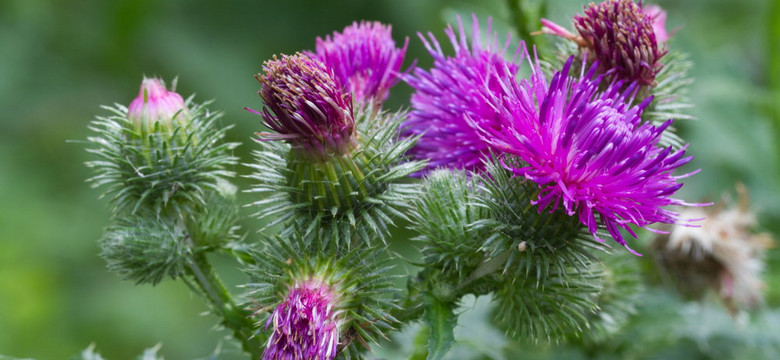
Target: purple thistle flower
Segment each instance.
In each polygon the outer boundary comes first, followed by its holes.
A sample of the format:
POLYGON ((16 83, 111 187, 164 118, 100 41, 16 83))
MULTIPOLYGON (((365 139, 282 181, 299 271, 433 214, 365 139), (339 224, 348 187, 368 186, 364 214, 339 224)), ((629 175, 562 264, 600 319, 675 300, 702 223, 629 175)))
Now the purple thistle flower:
POLYGON ((331 360, 337 355, 339 340, 339 324, 338 313, 335 309, 334 296, 328 286, 317 280, 311 279, 291 288, 285 300, 276 307, 266 323, 266 329, 273 323, 273 332, 270 337, 263 355, 263 360, 298 360, 302 359, 317 360, 331 360))
POLYGON ((262 115, 265 125, 277 133, 257 133, 261 140, 284 140, 315 158, 324 158, 333 153, 341 155, 347 153, 352 149, 355 126, 351 96, 343 91, 332 76, 332 72, 320 61, 300 53, 293 55, 283 55, 279 60, 275 55, 273 60, 265 61, 263 68, 265 74, 255 76, 263 86, 258 93, 265 103, 265 107, 262 112, 246 109, 256 114, 262 115))
POLYGON ((675 151, 657 146, 662 132, 671 124, 672 119, 657 127, 641 120, 641 113, 651 101, 652 96, 635 106, 629 106, 638 86, 632 83, 622 92, 623 82, 612 82, 604 92, 597 92, 601 77, 593 78, 598 64, 594 64, 585 75, 579 78, 569 77, 571 57, 560 72, 556 72, 548 85, 538 65, 534 68, 531 77, 518 82, 512 79, 501 79, 503 86, 508 88, 506 97, 494 96, 491 101, 498 107, 506 120, 500 129, 482 128, 483 138, 495 148, 517 156, 528 165, 511 169, 515 174, 537 183, 540 189, 535 203, 540 212, 546 208, 553 212, 561 203, 569 215, 577 214, 580 220, 596 238, 601 241, 597 234, 599 223, 604 226, 614 240, 635 254, 639 255, 628 247, 620 231, 621 228, 636 237, 631 225, 642 227, 658 222, 672 224, 681 222, 679 214, 662 208, 669 205, 692 205, 671 197, 683 184, 676 181, 691 174, 675 177, 672 172, 692 159, 685 156, 685 148, 675 151))
POLYGON ((174 121, 180 122, 189 120, 189 111, 182 97, 176 92, 167 90, 163 81, 157 78, 144 78, 141 85, 138 96, 133 100, 128 107, 127 115, 129 120, 134 123, 137 129, 144 127, 150 128, 154 123, 159 123, 170 130, 173 129, 174 121))
POLYGON ((389 89, 399 81, 399 74, 404 58, 408 44, 408 37, 401 48, 397 48, 395 42, 391 36, 392 27, 378 22, 361 21, 345 28, 342 33, 334 32, 332 36, 326 36, 324 40, 318 37, 316 41, 316 54, 311 54, 333 71, 336 79, 348 92, 353 94, 355 100, 362 103, 372 101, 376 103, 382 103, 389 94, 389 89))
POLYGON ((405 76, 404 80, 415 89, 411 102, 413 110, 402 126, 402 133, 406 136, 422 135, 415 147, 409 152, 413 158, 430 160, 424 172, 440 167, 464 169, 480 171, 484 168, 484 160, 490 153, 489 145, 481 139, 472 122, 483 128, 497 128, 500 122, 499 114, 495 108, 485 100, 489 94, 499 94, 503 92, 502 84, 497 79, 514 79, 519 66, 516 62, 519 52, 526 48, 521 41, 512 60, 508 60, 504 57, 510 41, 509 35, 503 47, 499 46, 495 33, 491 33, 491 24, 489 19, 487 31, 492 38, 488 44, 482 44, 478 20, 473 16, 471 40, 467 40, 462 21, 458 17, 458 35, 450 25, 445 31, 455 51, 454 56, 446 56, 436 38, 429 32, 427 40, 422 34, 418 34, 434 61, 433 68, 428 71, 418 68, 410 75, 405 76))
POLYGON ((564 28, 546 19, 542 19, 543 32, 560 36, 576 42, 582 47, 587 49, 590 60, 600 62, 600 71, 626 83, 636 82, 643 86, 654 86, 657 73, 661 70, 662 66, 659 60, 666 54, 666 50, 658 46, 668 37, 662 26, 666 16, 651 9, 643 11, 642 6, 631 0, 607 0, 598 4, 591 3, 584 11, 583 15, 574 15, 573 22, 579 36, 571 33, 564 28))

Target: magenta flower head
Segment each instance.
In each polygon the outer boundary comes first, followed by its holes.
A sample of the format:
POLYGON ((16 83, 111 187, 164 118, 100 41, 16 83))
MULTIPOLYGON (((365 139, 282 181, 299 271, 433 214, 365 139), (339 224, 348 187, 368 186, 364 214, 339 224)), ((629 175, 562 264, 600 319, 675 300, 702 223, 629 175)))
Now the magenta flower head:
POLYGON ((163 81, 157 78, 144 78, 138 95, 130 104, 128 108, 127 115, 128 119, 133 123, 137 130, 143 129, 151 129, 154 124, 158 123, 165 129, 172 131, 174 126, 182 124, 190 120, 190 116, 189 111, 182 97, 176 92, 167 90, 163 81))
POLYGON ((266 328, 273 325, 273 332, 270 337, 263 355, 263 360, 297 360, 301 359, 322 360, 330 360, 336 356, 339 342, 339 328, 340 322, 334 304, 335 296, 329 286, 316 279, 310 279, 291 288, 285 300, 277 306, 267 321, 266 328))
POLYGON ((314 56, 325 64, 329 68, 333 70, 336 80, 349 92, 353 95, 355 100, 362 103, 372 102, 381 104, 389 94, 389 89, 399 81, 399 74, 404 58, 408 44, 408 37, 401 48, 397 47, 391 35, 391 26, 376 22, 361 21, 345 28, 341 33, 335 31, 332 36, 327 36, 323 39, 318 37, 316 41, 316 52, 314 56))
POLYGON ((585 75, 578 78, 568 76, 573 58, 570 58, 561 71, 555 73, 549 86, 537 64, 530 78, 517 82, 511 79, 502 79, 504 85, 510 89, 506 97, 492 99, 507 120, 499 130, 483 128, 484 137, 494 148, 519 157, 525 164, 511 169, 516 175, 535 182, 540 189, 535 204, 542 210, 555 211, 561 203, 569 215, 577 214, 581 223, 600 241, 597 232, 601 223, 614 240, 636 254, 627 244, 620 230, 624 230, 636 237, 631 225, 642 227, 658 222, 671 224, 680 222, 678 214, 662 208, 669 205, 691 205, 670 197, 683 185, 676 181, 685 176, 673 176, 674 170, 690 161, 692 157, 685 157, 685 148, 675 151, 657 146, 663 131, 672 123, 671 119, 658 127, 641 120, 642 111, 652 100, 651 96, 636 106, 630 106, 637 86, 631 83, 621 92, 625 85, 618 81, 609 85, 605 91, 597 92, 601 77, 593 78, 598 64, 594 64, 585 75))
POLYGON ((514 60, 507 60, 505 54, 509 44, 509 36, 503 46, 499 45, 488 21, 487 31, 493 39, 486 44, 481 43, 479 23, 474 15, 470 42, 467 38, 462 21, 458 17, 458 35, 450 25, 445 31, 455 51, 454 56, 446 56, 435 37, 429 33, 427 39, 420 34, 421 39, 434 60, 433 68, 428 71, 418 68, 410 75, 405 76, 404 80, 415 89, 411 102, 413 110, 402 126, 402 133, 407 136, 422 135, 417 144, 410 152, 412 158, 429 160, 427 171, 440 167, 474 170, 480 171, 484 166, 483 160, 490 154, 489 144, 482 140, 472 122, 484 128, 496 128, 499 124, 499 112, 485 99, 490 94, 501 94, 504 90, 498 78, 514 79, 519 66, 515 60, 523 56, 518 52, 526 47, 521 43, 515 52, 514 60))
POLYGON ((643 11, 642 6, 631 0, 606 0, 598 4, 589 4, 582 15, 574 15, 573 22, 579 36, 572 34, 562 27, 546 19, 542 20, 543 32, 560 36, 574 41, 587 50, 588 60, 599 62, 601 72, 628 83, 635 82, 643 86, 654 86, 656 77, 662 66, 659 60, 666 54, 666 50, 658 45, 667 39, 666 32, 657 30, 659 25, 663 28, 666 14, 643 11))
POLYGON ((338 85, 331 72, 323 63, 304 54, 298 53, 294 55, 282 55, 281 60, 276 57, 265 62, 263 68, 265 73, 256 75, 257 80, 263 85, 259 93, 265 104, 262 113, 251 109, 246 110, 262 115, 265 125, 276 133, 258 133, 260 140, 285 140, 294 148, 298 149, 314 158, 324 158, 334 154, 342 155, 349 152, 354 144, 353 136, 355 131, 355 124, 351 96, 338 85))

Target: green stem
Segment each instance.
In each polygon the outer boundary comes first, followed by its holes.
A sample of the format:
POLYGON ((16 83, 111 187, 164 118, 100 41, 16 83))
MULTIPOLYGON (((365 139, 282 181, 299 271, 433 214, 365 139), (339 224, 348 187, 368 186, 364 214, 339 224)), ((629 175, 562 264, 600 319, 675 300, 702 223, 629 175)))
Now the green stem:
POLYGON ((424 309, 424 300, 423 293, 421 290, 424 281, 422 272, 415 277, 410 279, 407 295, 398 308, 391 310, 391 315, 402 324, 406 324, 417 320, 422 316, 424 309))
POLYGON ((525 41, 529 49, 533 49, 535 43, 528 27, 529 23, 526 13, 523 7, 523 0, 506 0, 512 19, 512 21, 521 39, 525 41))
POLYGON ((254 325, 251 319, 251 312, 237 306, 221 280, 217 276, 203 252, 195 252, 188 262, 188 270, 193 280, 204 296, 210 303, 216 314, 222 318, 221 324, 232 331, 234 337, 241 342, 243 350, 250 354, 253 359, 261 359, 263 345, 254 334, 254 325))
POLYGON ((493 273, 503 266, 509 257, 511 250, 508 250, 495 257, 481 264, 475 269, 473 273, 460 284, 458 286, 455 290, 458 291, 473 283, 473 282, 493 273))

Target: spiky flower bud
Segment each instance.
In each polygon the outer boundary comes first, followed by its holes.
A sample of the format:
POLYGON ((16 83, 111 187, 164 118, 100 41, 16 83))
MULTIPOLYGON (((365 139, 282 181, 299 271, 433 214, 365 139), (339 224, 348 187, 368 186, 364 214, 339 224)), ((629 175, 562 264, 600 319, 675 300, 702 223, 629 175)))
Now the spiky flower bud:
POLYGON ((403 79, 416 90, 411 99, 412 110, 408 120, 403 123, 402 132, 406 135, 420 135, 420 139, 410 153, 413 158, 430 160, 425 172, 440 167, 474 170, 484 170, 484 161, 491 151, 489 144, 481 140, 472 123, 477 123, 485 127, 496 127, 499 113, 486 100, 490 94, 500 93, 502 89, 495 79, 499 77, 514 78, 519 67, 520 51, 526 48, 522 45, 518 46, 513 59, 509 60, 506 56, 509 40, 502 46, 498 42, 489 22, 487 28, 488 42, 483 44, 478 21, 474 15, 470 42, 467 38, 462 21, 458 17, 458 34, 450 25, 445 31, 455 51, 454 56, 446 56, 435 37, 429 33, 429 39, 419 36, 434 60, 433 68, 428 71, 418 68, 403 79))
POLYGON ((322 62, 300 53, 292 55, 283 55, 279 60, 275 55, 273 60, 266 61, 263 66, 264 74, 257 74, 256 79, 263 85, 259 93, 266 106, 262 112, 249 110, 257 114, 262 115, 265 125, 277 133, 262 132, 258 134, 261 140, 285 140, 293 147, 313 158, 326 158, 333 154, 341 155, 347 153, 353 148, 355 127, 351 95, 343 90, 333 77, 332 72, 322 62))
POLYGON ((259 141, 264 150, 257 154, 258 163, 250 165, 259 171, 251 176, 260 182, 252 191, 270 193, 270 198, 256 202, 257 205, 274 204, 270 208, 264 207, 258 215, 262 217, 275 217, 271 225, 284 221, 307 227, 317 225, 329 228, 327 239, 317 239, 319 245, 327 245, 330 240, 347 244, 359 239, 368 242, 384 237, 395 216, 404 215, 396 209, 404 204, 414 187, 407 184, 395 184, 422 166, 419 162, 405 162, 404 152, 413 145, 414 139, 398 139, 397 128, 405 113, 389 113, 375 110, 372 106, 360 107, 354 113, 350 96, 334 80, 330 71, 320 62, 301 54, 297 54, 265 62, 265 75, 256 77, 263 85, 260 94, 267 106, 261 114, 267 125, 278 133, 261 133, 259 141), (359 118, 360 128, 355 127, 359 118))
POLYGON ((126 218, 118 219, 115 224, 108 228, 100 241, 101 250, 101 256, 107 261, 109 269, 118 273, 125 278, 134 281, 139 284, 146 283, 156 284, 166 277, 176 278, 183 275, 186 262, 191 251, 190 247, 185 244, 186 232, 173 221, 167 219, 130 216, 126 218))
POLYGON ((334 72, 335 78, 353 97, 356 102, 380 104, 388 97, 390 88, 394 86, 399 80, 399 75, 408 44, 408 37, 401 48, 397 48, 395 42, 391 36, 392 27, 378 22, 361 21, 346 27, 341 33, 335 31, 332 36, 327 36, 323 39, 318 37, 316 41, 316 53, 312 55, 321 61, 334 72))
POLYGON ((269 338, 263 356, 263 360, 295 360, 299 359, 326 360, 333 359, 336 355, 339 342, 339 322, 335 295, 330 287, 318 279, 310 279, 293 285, 284 301, 277 306, 267 321, 266 328, 273 325, 273 332, 269 338))
POLYGON ((492 233, 491 229, 475 228, 474 223, 487 218, 487 208, 478 203, 478 187, 464 171, 441 169, 432 172, 425 177, 422 187, 422 193, 412 204, 410 212, 411 224, 410 228, 419 234, 413 239, 424 244, 421 250, 426 265, 441 269, 446 272, 454 272, 460 274, 477 266, 485 257, 483 246, 485 241, 492 233))
POLYGON ((110 116, 97 118, 89 127, 97 134, 87 139, 92 146, 88 151, 98 156, 99 160, 87 162, 87 166, 96 169, 97 175, 90 179, 94 187, 106 186, 106 195, 110 195, 115 212, 128 211, 134 213, 148 211, 185 218, 192 208, 205 205, 208 191, 217 191, 219 180, 232 177, 233 173, 226 168, 236 163, 236 158, 229 153, 239 144, 222 142, 229 127, 217 128, 216 123, 221 114, 208 111, 204 104, 195 104, 191 98, 184 101, 177 93, 166 90, 161 79, 143 79, 140 93, 127 108, 121 105, 104 108, 112 112, 110 116))
POLYGON ((754 307, 761 302, 764 284, 761 279, 766 251, 774 245, 774 240, 766 233, 757 233, 753 231, 757 224, 755 211, 751 207, 745 186, 739 183, 737 190, 739 196, 737 205, 727 198, 717 205, 707 210, 700 208, 687 209, 682 215, 704 219, 700 227, 674 226, 669 234, 658 235, 652 247, 654 256, 661 271, 675 282, 679 289, 688 296, 700 297, 709 289, 716 290, 730 311, 735 312, 741 309, 754 307))
POLYGON ((127 117, 134 125, 136 131, 140 133, 144 130, 151 131, 154 127, 156 123, 167 132, 172 132, 175 125, 182 125, 189 121, 191 116, 189 110, 181 96, 177 92, 167 90, 163 81, 158 78, 144 78, 138 96, 129 104, 127 112, 127 117))
POLYGON ((574 22, 576 28, 599 63, 602 72, 614 72, 618 79, 636 82, 642 85, 654 85, 656 75, 662 66, 658 60, 667 52, 659 48, 654 29, 654 20, 648 15, 642 11, 641 7, 632 0, 608 0, 598 4, 590 4, 583 15, 575 15, 574 22))
POLYGON ((598 61, 600 71, 626 83, 636 82, 643 86, 656 86, 655 77, 664 65, 659 61, 667 52, 660 45, 667 37, 665 30, 656 32, 656 29, 663 29, 664 14, 643 12, 642 5, 630 0, 607 0, 597 4, 591 3, 584 10, 584 14, 574 16, 573 23, 579 35, 574 35, 562 27, 546 19, 541 20, 544 27, 543 32, 560 36, 577 42, 579 46, 587 50, 587 58, 592 61, 598 61))
POLYGON ((270 333, 263 359, 331 359, 340 354, 356 355, 360 347, 365 347, 397 321, 388 312, 395 307, 385 293, 395 290, 384 261, 379 259, 381 249, 364 247, 344 252, 337 250, 325 250, 312 254, 298 233, 284 239, 278 238, 268 239, 266 248, 255 256, 255 265, 247 270, 252 282, 246 286, 249 290, 249 299, 265 306, 257 313, 268 317, 262 320, 258 336, 270 333))
POLYGON ((541 189, 533 202, 541 210, 555 211, 561 204, 569 215, 576 215, 597 240, 600 226, 606 229, 614 240, 632 252, 621 233, 621 228, 635 237, 632 225, 643 227, 656 223, 681 223, 679 214, 663 208, 669 205, 692 205, 671 197, 682 185, 672 173, 693 158, 685 156, 685 148, 676 151, 657 146, 662 133, 671 124, 671 120, 658 127, 642 121, 641 113, 653 98, 648 98, 638 105, 630 106, 634 86, 630 84, 624 92, 622 82, 614 82, 603 92, 598 92, 600 78, 594 78, 595 67, 579 78, 569 77, 571 57, 561 71, 555 73, 549 86, 537 64, 530 78, 517 82, 512 79, 501 80, 509 90, 507 96, 494 98, 493 102, 497 108, 502 108, 503 123, 500 129, 482 128, 485 140, 496 149, 519 157, 526 165, 512 166, 512 170, 518 177, 533 181, 541 189))

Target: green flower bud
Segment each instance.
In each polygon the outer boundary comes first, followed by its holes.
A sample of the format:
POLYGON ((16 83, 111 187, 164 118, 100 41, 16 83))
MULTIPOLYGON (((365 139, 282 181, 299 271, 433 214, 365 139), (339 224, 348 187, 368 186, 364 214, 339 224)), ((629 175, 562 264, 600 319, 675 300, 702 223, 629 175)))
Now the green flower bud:
POLYGON ((235 164, 237 159, 230 152, 239 144, 222 142, 228 128, 218 128, 215 123, 221 114, 209 112, 204 105, 194 104, 190 99, 183 101, 179 95, 166 89, 160 79, 144 79, 139 96, 126 108, 120 105, 105 108, 112 112, 111 116, 97 118, 90 127, 97 135, 87 139, 92 147, 87 150, 98 156, 99 160, 87 162, 87 166, 95 169, 97 174, 89 180, 94 187, 105 187, 105 195, 110 196, 115 213, 122 212, 138 213, 142 211, 152 211, 158 215, 173 216, 184 219, 194 207, 205 206, 208 192, 218 190, 218 181, 235 175, 226 168, 235 164))
POLYGON ((349 245, 362 242, 369 243, 377 238, 384 239, 395 218, 406 218, 401 210, 418 192, 416 185, 404 183, 404 179, 422 167, 422 162, 405 162, 404 154, 413 144, 416 139, 398 139, 397 128, 405 114, 377 112, 369 107, 358 109, 357 117, 358 125, 357 142, 349 152, 341 153, 329 152, 328 156, 314 157, 298 148, 282 142, 258 141, 263 150, 256 152, 256 163, 248 165, 256 170, 250 177, 257 183, 250 191, 269 195, 264 199, 253 203, 261 208, 257 214, 260 218, 274 219, 267 226, 285 223, 283 234, 290 234, 293 228, 306 229, 306 233, 315 228, 322 228, 322 239, 316 239, 318 246, 326 246, 332 243, 349 245))
POLYGON ((174 279, 182 275, 191 249, 185 242, 187 237, 185 232, 172 221, 160 218, 131 216, 120 220, 114 225, 108 228, 100 241, 101 255, 107 262, 109 269, 118 273, 124 278, 134 281, 138 284, 146 283, 157 284, 164 278, 169 277, 174 279))

